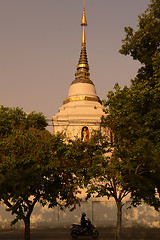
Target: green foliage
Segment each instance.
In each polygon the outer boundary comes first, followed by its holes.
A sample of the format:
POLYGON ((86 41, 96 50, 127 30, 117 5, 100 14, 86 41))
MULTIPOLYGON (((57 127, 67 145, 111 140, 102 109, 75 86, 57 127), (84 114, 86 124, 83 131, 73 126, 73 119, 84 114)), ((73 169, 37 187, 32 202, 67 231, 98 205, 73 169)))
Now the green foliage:
POLYGON ((70 166, 70 170, 74 173, 77 181, 78 187, 83 188, 87 186, 94 175, 94 177, 98 177, 100 173, 99 170, 100 170, 98 164, 103 161, 103 155, 106 151, 106 147, 108 146, 108 142, 103 141, 102 137, 101 139, 100 137, 100 133, 96 132, 92 137, 89 142, 83 142, 80 140, 71 141, 68 145, 69 149, 68 153, 69 153, 68 157, 70 160, 70 162, 68 166, 70 166))
POLYGON ((30 239, 29 229, 30 217, 37 202, 44 206, 47 204, 49 208, 59 205, 61 208, 73 205, 79 202, 79 200, 76 195, 77 191, 77 186, 71 171, 68 166, 69 160, 68 156, 69 148, 64 141, 63 137, 60 135, 53 135, 45 129, 46 123, 45 117, 40 113, 33 113, 26 115, 22 110, 17 108, 15 109, 5 108, 2 106, 0 110, 1 131, 0 138, 0 200, 4 202, 7 207, 7 211, 10 211, 15 217, 13 224, 22 219, 25 224, 25 238, 26 240, 30 239))
POLYGON ((2 106, 0 108, 0 133, 1 135, 10 134, 12 130, 14 127, 17 128, 21 125, 21 123, 25 121, 26 116, 26 112, 25 114, 22 109, 16 108, 10 108, 2 106))
MULTIPOLYGON (((70 183, 68 179, 64 178, 63 166, 61 161, 63 152, 63 141, 59 139, 59 136, 52 136, 49 132, 31 128, 29 130, 21 129, 16 129, 9 137, 5 138, 1 141, 0 148, 0 196, 4 201, 12 212, 18 216, 18 219, 24 219, 26 213, 28 213, 34 204, 38 201, 44 206, 48 202, 50 207, 58 204, 58 198, 60 194, 61 200, 67 200, 66 195, 66 190, 63 185, 66 185, 70 183)), ((67 176, 67 169, 65 174, 67 176)))
POLYGON ((160 26, 160 1, 158 0, 153 0, 155 1, 151 1, 151 3, 148 8, 144 13, 139 16, 139 21, 138 28, 135 32, 132 27, 125 27, 126 36, 124 40, 122 41, 123 43, 122 48, 119 52, 126 55, 131 55, 134 59, 139 61, 144 65, 140 68, 139 72, 138 77, 141 78, 147 77, 148 78, 153 76, 153 57, 154 59, 156 53, 160 51, 160 30, 159 32, 160 26))
MULTIPOLYGON (((71 142, 70 149, 70 159, 72 167, 72 172, 75 174, 76 182, 80 188, 86 187, 86 199, 93 197, 103 197, 114 198, 117 206, 117 218, 116 239, 119 239, 120 235, 121 223, 122 212, 123 202, 124 198, 129 194, 129 191, 123 173, 125 167, 123 162, 118 158, 114 154, 113 147, 113 143, 111 140, 109 135, 101 134, 101 132, 95 132, 95 133, 88 142, 82 142, 78 140, 71 142)), ((105 129, 103 127, 103 134, 105 129)))
POLYGON ((47 125, 48 125, 44 116, 42 113, 38 113, 32 112, 29 114, 27 114, 26 119, 26 128, 34 127, 34 128, 43 130, 47 125))
POLYGON ((83 158, 82 155, 79 164, 79 175, 80 173, 82 183, 87 186, 87 199, 91 197, 92 194, 97 197, 106 196, 109 198, 112 197, 116 200, 122 201, 124 197, 128 194, 126 187, 126 183, 121 173, 124 169, 123 162, 119 159, 115 157, 113 149, 113 145, 108 136, 104 135, 103 136, 100 132, 96 132, 91 138, 89 142, 80 144, 84 147, 83 152, 83 158))
POLYGON ((110 128, 114 135, 114 142, 113 144, 115 157, 123 162, 124 167, 123 172, 127 185, 127 189, 132 192, 134 203, 139 203, 142 198, 148 203, 157 209, 157 202, 155 184, 158 189, 159 180, 154 179, 159 176, 160 167, 159 169, 160 143, 160 124, 160 105, 159 96, 155 94, 158 90, 155 88, 149 88, 149 82, 145 87, 140 84, 130 88, 130 89, 126 87, 121 90, 116 86, 114 91, 108 94, 108 100, 104 104, 109 111, 107 117, 103 120, 103 124, 106 124, 110 128), (154 102, 154 105, 150 104, 154 102))
POLYGON ((120 53, 127 55, 131 55, 134 59, 138 60, 142 63, 142 67, 139 69, 137 77, 131 82, 131 86, 121 89, 118 84, 116 84, 114 90, 109 92, 107 96, 107 100, 104 103, 107 115, 102 121, 102 125, 107 125, 110 129, 114 136, 114 155, 124 163, 124 168, 122 172, 123 176, 127 184, 127 189, 132 192, 133 205, 139 204, 142 199, 147 203, 155 207, 156 211, 160 206, 160 201, 159 197, 160 191, 160 124, 160 63, 160 0, 153 0, 145 12, 145 13, 139 16, 139 21, 138 28, 135 32, 131 27, 125 28, 126 35, 120 53))
POLYGON ((37 113, 33 112, 29 114, 26 114, 22 109, 18 108, 12 108, 1 106, 0 109, 0 134, 2 135, 11 134, 12 130, 21 126, 25 127, 27 129, 31 127, 33 127, 39 129, 46 129, 44 128, 48 125, 46 120, 43 114, 41 113, 37 113))

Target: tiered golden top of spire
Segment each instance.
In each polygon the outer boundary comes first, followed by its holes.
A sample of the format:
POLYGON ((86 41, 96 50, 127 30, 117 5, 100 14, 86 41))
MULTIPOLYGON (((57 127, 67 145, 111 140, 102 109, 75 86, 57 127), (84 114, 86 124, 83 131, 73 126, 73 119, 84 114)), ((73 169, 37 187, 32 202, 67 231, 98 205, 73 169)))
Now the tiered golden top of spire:
POLYGON ((81 82, 93 84, 93 83, 90 79, 89 67, 88 62, 86 48, 86 43, 85 28, 87 25, 87 23, 85 11, 85 0, 83 0, 83 13, 81 23, 82 28, 83 26, 82 39, 82 44, 80 56, 79 61, 77 67, 77 72, 75 74, 75 79, 72 83, 72 84, 74 83, 81 82))
POLYGON ((86 45, 86 41, 85 30, 85 26, 87 26, 87 22, 85 12, 85 0, 83 0, 83 13, 81 23, 82 28, 83 26, 82 40, 82 44, 81 53, 78 66, 77 65, 77 69, 81 67, 85 67, 85 68, 89 69, 88 60, 87 61, 86 45))

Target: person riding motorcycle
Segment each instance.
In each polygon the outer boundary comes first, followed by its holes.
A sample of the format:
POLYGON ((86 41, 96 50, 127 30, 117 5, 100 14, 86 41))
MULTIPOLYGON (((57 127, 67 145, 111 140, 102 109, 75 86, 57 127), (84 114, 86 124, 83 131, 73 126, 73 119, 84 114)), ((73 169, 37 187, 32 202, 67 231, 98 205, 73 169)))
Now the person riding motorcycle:
POLYGON ((74 224, 72 224, 71 233, 72 238, 76 239, 79 236, 92 236, 93 239, 97 238, 99 234, 97 229, 94 226, 89 219, 87 220, 85 219, 86 215, 84 212, 83 212, 81 216, 81 220, 80 225, 74 224))
POLYGON ((81 227, 83 228, 83 232, 87 231, 88 227, 88 223, 87 225, 88 221, 85 219, 86 215, 85 213, 82 213, 81 220, 81 227))

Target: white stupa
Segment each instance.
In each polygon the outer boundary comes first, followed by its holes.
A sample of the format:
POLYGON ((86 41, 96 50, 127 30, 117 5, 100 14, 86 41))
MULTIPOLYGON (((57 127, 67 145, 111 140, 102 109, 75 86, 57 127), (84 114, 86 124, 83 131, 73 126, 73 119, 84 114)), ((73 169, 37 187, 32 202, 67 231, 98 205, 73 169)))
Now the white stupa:
POLYGON ((61 132, 66 133, 66 137, 72 138, 77 137, 85 140, 89 139, 94 130, 98 130, 100 127, 101 117, 104 113, 102 104, 99 98, 96 93, 95 85, 93 83, 90 79, 89 67, 88 62, 86 48, 85 26, 87 26, 87 22, 85 14, 85 3, 83 9, 83 14, 81 24, 83 28, 82 39, 82 44, 81 51, 76 73, 75 74, 75 80, 71 84, 69 90, 68 95, 66 99, 63 103, 62 107, 59 108, 59 112, 54 116, 52 117, 53 127, 53 133, 61 132))

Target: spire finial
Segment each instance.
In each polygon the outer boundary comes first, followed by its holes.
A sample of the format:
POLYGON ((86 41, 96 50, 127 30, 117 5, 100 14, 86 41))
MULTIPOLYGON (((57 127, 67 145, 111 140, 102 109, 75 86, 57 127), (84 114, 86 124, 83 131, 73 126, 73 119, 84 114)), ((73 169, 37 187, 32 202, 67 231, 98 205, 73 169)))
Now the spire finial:
POLYGON ((85 0, 83 0, 83 14, 81 22, 82 27, 83 26, 87 26, 87 22, 85 14, 85 0))
POLYGON ((85 43, 86 40, 85 37, 86 39, 85 34, 85 26, 87 26, 87 22, 85 14, 85 0, 83 0, 83 13, 81 22, 81 26, 83 26, 82 40, 82 43, 85 43))

